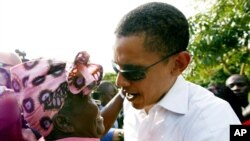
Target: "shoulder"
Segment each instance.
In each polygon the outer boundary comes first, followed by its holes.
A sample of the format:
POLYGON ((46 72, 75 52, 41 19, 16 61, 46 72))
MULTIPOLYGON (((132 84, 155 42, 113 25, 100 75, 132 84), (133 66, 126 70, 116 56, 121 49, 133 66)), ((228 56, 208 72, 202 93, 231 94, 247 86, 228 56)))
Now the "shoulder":
POLYGON ((189 88, 191 89, 189 95, 189 110, 188 114, 193 117, 197 117, 196 122, 201 122, 211 130, 218 130, 216 129, 227 127, 228 129, 230 124, 240 124, 240 121, 228 102, 217 97, 212 93, 205 88, 202 87, 191 83, 189 88))
POLYGON ((184 115, 183 119, 183 123, 185 126, 185 134, 186 138, 188 138, 192 140, 203 140, 207 139, 218 140, 227 140, 229 136, 229 132, 230 125, 237 124, 241 124, 237 116, 229 104, 229 103, 215 96, 210 92, 204 88, 195 84, 191 83, 189 83, 189 95, 188 112, 184 115))

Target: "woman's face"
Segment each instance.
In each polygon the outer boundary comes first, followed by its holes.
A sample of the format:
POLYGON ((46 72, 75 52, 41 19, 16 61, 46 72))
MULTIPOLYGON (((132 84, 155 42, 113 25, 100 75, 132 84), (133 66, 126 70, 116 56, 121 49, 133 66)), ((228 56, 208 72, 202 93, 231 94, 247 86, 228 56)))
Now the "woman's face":
MULTIPOLYGON (((71 95, 72 100, 70 105, 71 105, 69 118, 74 128, 75 133, 75 136, 88 137, 94 137, 92 138, 100 137, 104 132, 103 118, 101 115, 99 110, 97 106, 94 102, 89 95, 84 95, 78 94, 76 95, 71 95)), ((69 104, 67 100, 69 99, 67 98, 64 105, 65 105, 69 104)))

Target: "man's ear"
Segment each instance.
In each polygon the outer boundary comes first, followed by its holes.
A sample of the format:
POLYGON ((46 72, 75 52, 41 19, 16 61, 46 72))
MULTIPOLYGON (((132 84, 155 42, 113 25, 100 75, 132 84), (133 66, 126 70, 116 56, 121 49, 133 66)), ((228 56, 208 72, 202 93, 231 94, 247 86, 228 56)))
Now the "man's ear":
POLYGON ((175 58, 174 67, 172 73, 174 73, 178 75, 182 73, 187 67, 190 62, 191 57, 189 53, 187 51, 183 51, 179 53, 175 56, 175 58))
POLYGON ((74 132, 74 128, 71 123, 68 117, 64 116, 65 115, 56 114, 53 119, 53 123, 56 128, 65 133, 70 133, 74 132))

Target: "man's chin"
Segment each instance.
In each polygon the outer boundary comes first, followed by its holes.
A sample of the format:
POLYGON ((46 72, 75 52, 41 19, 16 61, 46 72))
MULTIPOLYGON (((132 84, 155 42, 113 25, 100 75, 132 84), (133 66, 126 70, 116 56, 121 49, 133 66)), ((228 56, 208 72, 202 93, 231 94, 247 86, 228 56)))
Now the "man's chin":
POLYGON ((136 104, 132 102, 131 103, 132 105, 135 109, 140 110, 145 109, 143 110, 149 111, 152 107, 154 105, 142 105, 136 104))
POLYGON ((144 106, 139 105, 132 102, 131 101, 132 106, 136 109, 139 110, 144 108, 144 106))

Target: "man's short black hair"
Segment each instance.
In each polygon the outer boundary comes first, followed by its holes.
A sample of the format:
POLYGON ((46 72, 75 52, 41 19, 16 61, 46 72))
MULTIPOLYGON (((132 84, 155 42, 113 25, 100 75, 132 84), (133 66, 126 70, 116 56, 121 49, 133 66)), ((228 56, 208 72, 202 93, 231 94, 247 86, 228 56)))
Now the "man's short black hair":
POLYGON ((133 10, 123 17, 115 32, 118 38, 123 37, 135 35, 138 36, 145 36, 145 42, 144 42, 146 50, 156 52, 163 56, 169 53, 179 51, 183 51, 187 48, 189 40, 189 34, 188 23, 186 17, 178 9, 171 5, 165 3, 157 2, 152 2, 140 6, 133 10))

